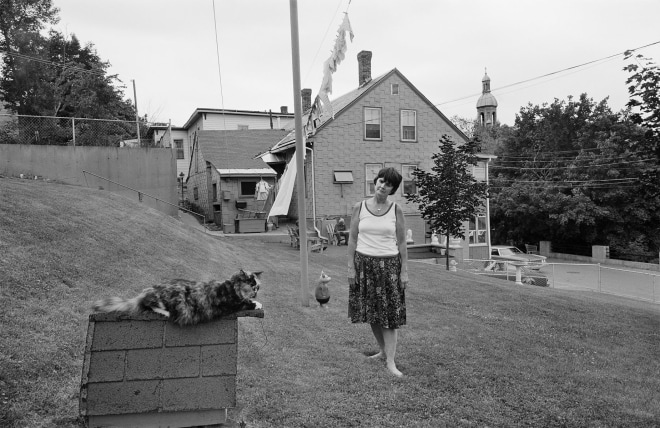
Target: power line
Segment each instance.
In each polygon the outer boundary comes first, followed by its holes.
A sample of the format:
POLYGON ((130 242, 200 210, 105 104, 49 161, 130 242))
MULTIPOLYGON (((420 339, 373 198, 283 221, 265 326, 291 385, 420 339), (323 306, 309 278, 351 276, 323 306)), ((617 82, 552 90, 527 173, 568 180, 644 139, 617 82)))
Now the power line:
MULTIPOLYGON (((649 47, 660 43, 660 40, 649 44, 619 53, 573 66, 532 78, 502 86, 491 90, 493 92, 512 87, 561 73, 610 59, 619 56, 624 55, 628 52, 632 52, 641 49, 649 47)), ((436 104, 434 104, 436 107, 442 105, 465 100, 482 94, 478 93, 456 99, 436 104)))
POLYGON ((48 65, 59 67, 66 69, 70 69, 81 72, 106 77, 106 71, 100 71, 87 69, 77 66, 58 63, 40 58, 26 55, 15 52, 0 49, 4 53, 11 56, 19 58, 33 61, 41 63, 48 65))
POLYGON ((577 167, 582 168, 591 168, 609 166, 625 164, 629 164, 647 162, 653 162, 657 159, 642 159, 635 161, 625 161, 614 163, 605 164, 583 165, 577 166, 573 165, 569 166, 553 167, 525 167, 503 166, 492 165, 489 169, 511 169, 529 171, 543 171, 552 170, 573 169, 577 167))

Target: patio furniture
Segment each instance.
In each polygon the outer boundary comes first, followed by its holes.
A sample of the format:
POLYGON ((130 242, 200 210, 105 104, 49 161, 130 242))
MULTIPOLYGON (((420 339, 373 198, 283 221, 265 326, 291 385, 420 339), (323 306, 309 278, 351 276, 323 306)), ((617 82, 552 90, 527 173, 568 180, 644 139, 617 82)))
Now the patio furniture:
POLYGON ((538 246, 536 245, 531 245, 525 244, 525 249, 527 254, 534 254, 539 255, 538 246))
POLYGON ((327 223, 326 228, 326 230, 328 234, 328 239, 330 244, 333 245, 338 245, 339 243, 337 237, 335 233, 335 223, 327 223))
POLYGON ((290 238, 290 245, 294 247, 295 248, 299 248, 300 244, 299 238, 297 230, 289 226, 287 226, 287 230, 290 238))

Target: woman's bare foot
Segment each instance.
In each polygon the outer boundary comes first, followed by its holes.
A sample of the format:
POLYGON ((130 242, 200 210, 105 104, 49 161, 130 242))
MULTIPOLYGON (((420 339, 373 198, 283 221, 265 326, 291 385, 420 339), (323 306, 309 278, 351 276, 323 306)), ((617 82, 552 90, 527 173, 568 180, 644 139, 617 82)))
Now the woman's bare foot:
POLYGON ((403 375, 403 373, 399 371, 396 367, 394 363, 388 363, 387 366, 388 370, 394 375, 398 377, 402 377, 403 375))

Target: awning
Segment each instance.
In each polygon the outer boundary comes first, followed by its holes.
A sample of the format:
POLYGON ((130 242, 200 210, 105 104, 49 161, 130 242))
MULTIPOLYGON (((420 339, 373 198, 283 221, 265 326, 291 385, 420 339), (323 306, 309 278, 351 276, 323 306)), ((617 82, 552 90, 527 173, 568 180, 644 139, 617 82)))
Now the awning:
POLYGON ((292 197, 296 176, 296 170, 297 170, 295 162, 296 157, 294 151, 294 155, 287 165, 283 175, 279 182, 279 189, 268 216, 269 217, 280 215, 287 215, 292 197))

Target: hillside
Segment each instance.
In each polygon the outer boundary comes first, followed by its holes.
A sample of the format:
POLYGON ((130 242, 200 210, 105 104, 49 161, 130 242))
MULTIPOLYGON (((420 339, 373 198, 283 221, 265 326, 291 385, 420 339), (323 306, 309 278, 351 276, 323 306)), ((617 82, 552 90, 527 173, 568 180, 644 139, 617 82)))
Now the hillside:
POLYGON ((432 264, 411 264, 411 286, 407 294, 409 324, 401 330, 397 365, 407 376, 394 380, 378 362, 366 361, 363 355, 376 350, 368 326, 350 324, 346 317, 345 247, 334 247, 322 254, 311 254, 309 270, 312 284, 322 268, 332 277, 330 308, 323 310, 299 305, 299 253, 284 243, 264 243, 255 238, 218 238, 206 234, 136 202, 104 191, 40 181, 0 178, 0 427, 79 426, 77 402, 89 306, 97 298, 115 295, 129 296, 162 279, 177 277, 196 279, 223 278, 239 268, 264 270, 264 283, 258 299, 264 304, 265 319, 240 319, 239 328, 238 402, 242 412, 234 412, 251 427, 346 426, 656 426, 660 424, 660 311, 653 305, 534 287, 518 287, 512 283, 473 277, 464 273, 449 273, 432 264))

